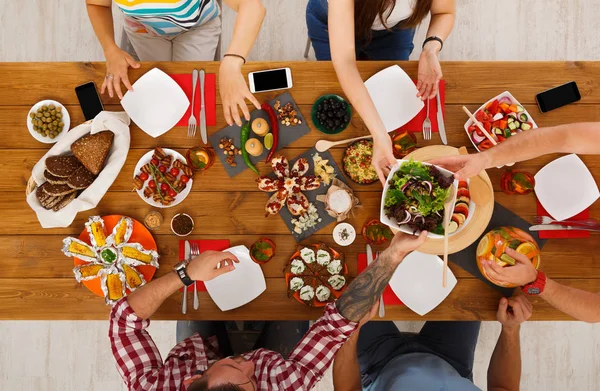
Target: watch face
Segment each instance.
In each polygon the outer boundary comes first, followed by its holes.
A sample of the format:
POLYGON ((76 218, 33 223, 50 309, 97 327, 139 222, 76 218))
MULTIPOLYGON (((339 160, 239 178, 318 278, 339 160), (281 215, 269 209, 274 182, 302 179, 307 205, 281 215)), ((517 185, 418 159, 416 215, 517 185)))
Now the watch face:
POLYGON ((528 293, 531 295, 539 295, 540 293, 540 288, 534 287, 536 288, 530 288, 528 289, 528 293))

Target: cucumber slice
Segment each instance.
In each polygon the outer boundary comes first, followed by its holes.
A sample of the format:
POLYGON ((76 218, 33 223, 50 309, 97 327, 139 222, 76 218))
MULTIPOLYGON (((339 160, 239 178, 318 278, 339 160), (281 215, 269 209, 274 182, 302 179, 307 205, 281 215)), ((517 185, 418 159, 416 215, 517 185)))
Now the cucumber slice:
POLYGON ((524 131, 530 130, 533 127, 528 123, 522 123, 521 125, 521 129, 524 131))

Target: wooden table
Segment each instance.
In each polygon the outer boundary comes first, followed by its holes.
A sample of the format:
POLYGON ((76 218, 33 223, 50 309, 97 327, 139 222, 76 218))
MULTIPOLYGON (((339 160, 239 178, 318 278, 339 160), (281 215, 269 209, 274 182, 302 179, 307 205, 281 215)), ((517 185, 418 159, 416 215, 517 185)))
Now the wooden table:
MULTIPOLYGON (((61 242, 65 235, 78 235, 89 215, 126 214, 141 221, 150 208, 131 188, 132 170, 140 157, 154 146, 166 146, 182 151, 198 143, 187 138, 186 128, 175 128, 156 140, 131 124, 131 148, 123 170, 96 209, 79 214, 69 228, 42 229, 25 199, 25 186, 34 165, 49 147, 34 140, 27 131, 25 121, 29 108, 40 99, 54 99, 64 104, 70 113, 72 127, 84 121, 73 89, 77 85, 92 80, 100 87, 105 73, 105 63, 1 63, 0 68, 0 166, 5 177, 0 183, 0 319, 106 319, 110 310, 103 301, 75 282, 72 271, 73 263, 60 252, 61 242)), ((188 212, 197 222, 192 239, 230 238, 232 243, 249 245, 263 234, 276 241, 278 256, 263 268, 267 281, 267 290, 255 301, 237 310, 221 313, 205 292, 200 294, 200 311, 189 310, 187 316, 181 315, 181 294, 175 294, 162 305, 155 315, 155 319, 314 319, 322 312, 287 299, 282 269, 297 245, 278 215, 265 220, 263 208, 268 196, 257 190, 250 169, 231 181, 218 160, 212 168, 198 177, 188 198, 180 205, 164 210, 165 222, 179 212, 188 212)), ((600 121, 600 62, 509 62, 475 63, 449 62, 441 65, 447 85, 445 122, 450 146, 471 145, 462 127, 466 117, 460 107, 465 104, 473 111, 486 100, 507 89, 533 114, 540 127, 580 121, 600 121), (582 101, 543 115, 535 107, 535 93, 570 80, 576 80, 581 91, 582 101)), ((592 239, 549 240, 543 250, 542 269, 551 277, 567 285, 592 291, 600 291, 600 241, 592 239)), ((463 320, 494 320, 500 293, 451 263, 451 268, 459 280, 457 287, 439 307, 427 315, 424 319, 463 320)), ((292 69, 295 87, 290 91, 307 118, 313 102, 323 93, 343 93, 330 62, 288 62, 282 63, 249 63, 244 68, 244 72, 288 66, 292 69)), ((367 219, 378 216, 381 185, 353 186, 363 206, 349 222, 359 229, 367 219)), ((507 196, 499 190, 500 169, 488 170, 494 184, 496 200, 529 221, 536 212, 534 196, 507 196)), ((168 273, 177 261, 178 239, 165 223, 155 236, 161 257, 158 276, 168 273)), ((185 73, 202 66, 209 74, 218 72, 218 63, 144 63, 140 69, 129 71, 132 82, 156 65, 168 73, 185 73)), ((313 131, 286 148, 284 154, 290 159, 311 147, 324 136, 310 125, 313 131)), ((533 320, 561 320, 570 318, 535 298, 533 320)), ((418 320, 422 318, 403 306, 388 306, 385 311, 388 319, 418 320)), ((360 238, 344 251, 353 277, 357 274, 356 253, 364 251, 364 241, 360 238)), ((342 139, 366 134, 361 121, 355 114, 350 127, 341 134, 327 138, 342 139)), ((361 62, 359 68, 364 79, 394 63, 390 62, 361 62)), ((545 156, 515 166, 533 173, 558 156, 545 156)), ((600 156, 584 156, 583 159, 598 181, 600 177, 600 156)), ((306 242, 322 241, 333 245, 331 224, 306 242)), ((217 126, 207 129, 211 133, 225 126, 219 96, 217 92, 217 126)), ((103 96, 107 110, 121 111, 118 99, 103 96)), ((414 79, 417 74, 417 62, 399 63, 414 79)), ((440 143, 438 135, 427 143, 417 134, 420 146, 440 143)), ((274 97, 277 93, 256 94, 259 101, 274 97)), ((339 164, 343 149, 336 148, 331 151, 339 164)), ((600 216, 600 203, 592 206, 592 216, 600 216)), ((257 166, 262 174, 271 171, 264 163, 257 166)))

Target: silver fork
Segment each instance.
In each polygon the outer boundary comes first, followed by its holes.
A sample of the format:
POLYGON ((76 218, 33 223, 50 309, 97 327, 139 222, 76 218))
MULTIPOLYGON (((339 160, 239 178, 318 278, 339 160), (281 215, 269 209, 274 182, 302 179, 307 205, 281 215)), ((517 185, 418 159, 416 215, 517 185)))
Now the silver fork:
POLYGON ((549 224, 553 223, 568 224, 583 226, 588 226, 592 227, 600 225, 598 221, 594 219, 574 220, 565 220, 561 221, 552 219, 551 217, 545 216, 534 216, 534 223, 539 225, 540 224, 549 224))
POLYGON ((192 100, 191 104, 190 115, 188 123, 188 137, 194 137, 196 134, 197 125, 197 121, 194 115, 194 102, 196 89, 198 78, 198 70, 194 69, 192 73, 192 100))
MULTIPOLYGON (((199 299, 197 289, 197 284, 195 280, 194 282, 194 291, 193 306, 194 310, 198 310, 199 306, 199 299)), ((191 243, 191 253, 192 259, 200 255, 200 252, 199 247, 197 243, 191 243)))
MULTIPOLYGON (((382 295, 380 297, 379 314, 378 314, 380 318, 383 318, 385 315, 385 309, 383 297, 383 292, 382 295)), ((376 254, 376 258, 377 260, 380 256, 381 252, 379 250, 376 254)))
POLYGON ((426 102, 427 108, 427 112, 426 119, 423 121, 422 130, 424 140, 431 140, 432 136, 432 132, 430 116, 430 107, 429 100, 428 98, 426 102))

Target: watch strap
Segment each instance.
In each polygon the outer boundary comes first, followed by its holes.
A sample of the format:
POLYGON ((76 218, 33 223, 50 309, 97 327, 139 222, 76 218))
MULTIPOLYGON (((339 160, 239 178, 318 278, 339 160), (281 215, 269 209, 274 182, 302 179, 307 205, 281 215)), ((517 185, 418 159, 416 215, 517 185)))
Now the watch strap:
POLYGON ((423 49, 426 44, 431 41, 438 41, 440 44, 441 45, 440 50, 440 52, 443 48, 444 43, 442 39, 436 36, 430 36, 425 39, 423 43, 422 48, 423 49))
POLYGON ((521 288, 524 293, 530 295, 537 295, 541 294, 544 290, 546 283, 546 275, 542 271, 538 271, 536 280, 531 283, 525 285, 521 288))
POLYGON ((185 286, 189 286, 193 284, 195 282, 189 276, 186 269, 186 264, 182 263, 175 268, 175 271, 185 286))

